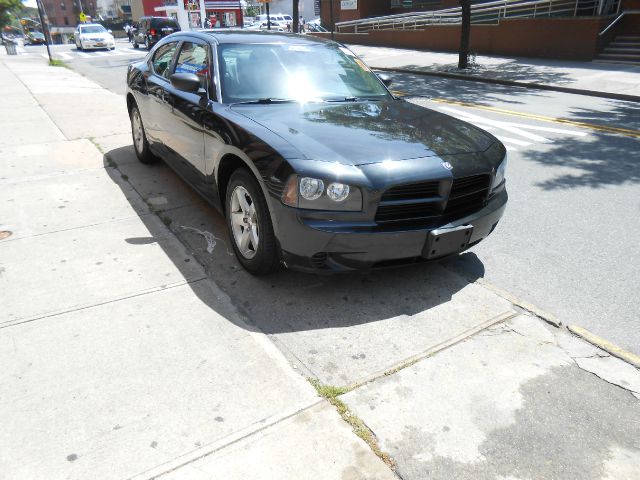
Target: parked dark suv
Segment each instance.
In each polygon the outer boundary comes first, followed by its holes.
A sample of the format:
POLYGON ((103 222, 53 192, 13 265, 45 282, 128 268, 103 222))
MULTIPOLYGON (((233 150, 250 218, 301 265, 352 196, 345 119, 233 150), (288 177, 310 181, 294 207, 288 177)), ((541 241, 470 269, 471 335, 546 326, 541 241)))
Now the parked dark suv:
POLYGON ((133 39, 134 48, 138 48, 141 43, 149 50, 162 38, 170 34, 181 30, 177 20, 169 17, 141 17, 139 21, 138 26, 133 39))

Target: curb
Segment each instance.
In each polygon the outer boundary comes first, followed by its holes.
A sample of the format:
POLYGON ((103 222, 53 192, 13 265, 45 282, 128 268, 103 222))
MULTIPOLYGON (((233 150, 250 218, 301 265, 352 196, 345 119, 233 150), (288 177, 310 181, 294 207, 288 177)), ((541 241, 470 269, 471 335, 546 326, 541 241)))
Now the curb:
POLYGON ((640 356, 625 350, 602 338, 597 336, 585 329, 581 327, 573 325, 569 325, 567 328, 570 332, 578 336, 589 343, 630 364, 640 369, 640 356))
POLYGON ((432 72, 410 69, 379 67, 370 66, 374 70, 402 73, 425 76, 431 76, 484 83, 495 84, 533 89, 552 91, 595 97, 640 103, 640 96, 598 91, 581 89, 551 85, 534 83, 522 82, 493 78, 444 72, 432 72))

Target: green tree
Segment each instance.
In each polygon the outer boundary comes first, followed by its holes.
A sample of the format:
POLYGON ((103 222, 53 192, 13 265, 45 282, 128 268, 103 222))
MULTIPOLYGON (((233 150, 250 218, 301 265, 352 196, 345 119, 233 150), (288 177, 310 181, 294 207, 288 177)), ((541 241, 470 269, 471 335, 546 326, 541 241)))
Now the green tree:
POLYGON ((0 0, 0 28, 3 28, 8 25, 12 23, 13 16, 14 12, 19 10, 23 7, 22 0, 0 0))

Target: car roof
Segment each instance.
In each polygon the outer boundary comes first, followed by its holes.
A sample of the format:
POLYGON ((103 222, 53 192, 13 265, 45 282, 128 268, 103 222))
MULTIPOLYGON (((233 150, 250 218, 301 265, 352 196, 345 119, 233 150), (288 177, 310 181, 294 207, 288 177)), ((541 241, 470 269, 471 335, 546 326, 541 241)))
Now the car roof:
POLYGON ((79 27, 94 26, 100 26, 104 28, 104 26, 98 23, 83 23, 78 25, 79 27))
POLYGON ((248 44, 263 43, 306 44, 321 44, 332 43, 332 41, 310 36, 303 36, 296 34, 277 33, 256 31, 230 30, 221 31, 217 30, 204 30, 196 32, 194 31, 177 33, 174 35, 193 35, 208 41, 214 40, 215 43, 224 44, 230 43, 237 44, 247 43, 248 44))

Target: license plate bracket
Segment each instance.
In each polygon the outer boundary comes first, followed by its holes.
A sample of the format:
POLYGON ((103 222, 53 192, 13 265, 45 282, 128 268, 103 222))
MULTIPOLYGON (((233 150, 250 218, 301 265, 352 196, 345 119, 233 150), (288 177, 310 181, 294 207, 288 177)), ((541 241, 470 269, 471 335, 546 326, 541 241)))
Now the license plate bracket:
POLYGON ((465 225, 457 227, 432 230, 428 235, 423 252, 423 257, 430 259, 442 257, 459 252, 467 248, 471 239, 473 230, 473 226, 469 225, 465 225))

